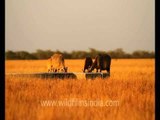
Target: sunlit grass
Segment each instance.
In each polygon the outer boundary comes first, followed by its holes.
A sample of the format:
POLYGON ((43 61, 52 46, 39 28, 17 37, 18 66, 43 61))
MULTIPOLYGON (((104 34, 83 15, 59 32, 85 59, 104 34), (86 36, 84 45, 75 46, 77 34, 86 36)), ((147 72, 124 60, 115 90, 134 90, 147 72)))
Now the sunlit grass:
MULTIPOLYGON (((112 60, 111 67, 111 74, 110 78, 104 79, 98 79, 93 80, 79 79, 76 80, 72 79, 58 80, 23 77, 6 76, 6 115, 6 119, 9 120, 15 119, 18 120, 51 120, 55 119, 66 120, 79 120, 83 119, 88 120, 88 119, 93 120, 126 120, 124 119, 133 120, 153 120, 155 115, 154 112, 154 98, 154 59, 130 59, 132 60, 124 59, 120 60, 112 60), (48 100, 71 99, 76 98, 80 100, 86 100, 84 99, 95 100, 118 100, 120 103, 118 107, 88 107, 82 106, 74 107, 42 107, 40 103, 41 100, 48 100)), ((6 61, 6 73, 17 72, 25 73, 34 72, 46 72, 46 61, 42 60, 32 61, 27 60, 25 61, 6 61)), ((69 69, 70 72, 81 72, 83 68, 84 60, 66 60, 66 65, 69 69)))

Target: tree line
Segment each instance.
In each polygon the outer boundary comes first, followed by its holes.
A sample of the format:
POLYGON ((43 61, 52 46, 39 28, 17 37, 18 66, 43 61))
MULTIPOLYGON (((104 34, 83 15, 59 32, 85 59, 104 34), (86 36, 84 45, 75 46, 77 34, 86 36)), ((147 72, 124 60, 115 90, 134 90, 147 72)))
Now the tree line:
POLYGON ((23 60, 25 59, 30 60, 43 59, 47 59, 55 53, 62 53, 65 59, 82 59, 86 57, 87 56, 91 56, 89 57, 95 58, 96 55, 100 53, 105 53, 109 54, 112 58, 154 58, 156 53, 142 50, 138 50, 131 53, 126 53, 122 48, 114 49, 116 50, 106 51, 100 51, 93 48, 90 48, 89 51, 80 51, 80 50, 69 52, 63 51, 63 52, 58 50, 54 51, 50 50, 43 50, 39 49, 34 52, 30 53, 26 51, 13 51, 9 50, 5 52, 5 59, 10 60, 23 60))

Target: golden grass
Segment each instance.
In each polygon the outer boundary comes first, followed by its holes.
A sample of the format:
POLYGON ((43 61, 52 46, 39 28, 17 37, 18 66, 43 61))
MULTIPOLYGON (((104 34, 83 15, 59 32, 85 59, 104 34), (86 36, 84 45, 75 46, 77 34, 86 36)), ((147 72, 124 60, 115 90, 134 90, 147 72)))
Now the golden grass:
MULTIPOLYGON (((111 120, 152 120, 155 118, 154 91, 154 85, 155 79, 154 63, 154 59, 120 59, 116 60, 112 60, 111 67, 111 74, 110 78, 104 79, 87 80, 83 79, 74 80, 70 79, 61 80, 43 79, 37 78, 6 76, 6 84, 5 88, 6 98, 6 119, 9 120, 74 120, 111 120), (67 107, 69 106, 51 106, 45 107, 41 106, 40 101, 43 100, 60 100, 71 99, 75 98, 79 100, 118 100, 120 104, 118 107, 113 106, 113 107, 77 106, 67 107)), ((47 68, 46 67, 46 60, 20 60, 15 61, 6 61, 5 68, 6 66, 6 73, 21 72, 21 73, 36 72, 45 72, 47 68)), ((81 72, 84 64, 84 60, 66 60, 66 66, 68 67, 70 72, 81 72)))

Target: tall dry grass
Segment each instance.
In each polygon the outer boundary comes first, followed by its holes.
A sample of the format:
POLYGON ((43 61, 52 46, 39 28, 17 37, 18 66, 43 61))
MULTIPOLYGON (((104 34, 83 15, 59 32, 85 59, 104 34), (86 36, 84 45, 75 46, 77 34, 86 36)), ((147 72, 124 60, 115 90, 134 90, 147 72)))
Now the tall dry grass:
MULTIPOLYGON (((6 84, 5 89, 6 97, 6 119, 9 120, 73 120, 82 120, 80 119, 89 120, 129 120, 153 120, 155 115, 154 96, 154 72, 154 59, 120 59, 116 60, 112 60, 111 67, 111 74, 110 78, 102 79, 89 80, 81 79, 76 80, 68 79, 62 80, 44 79, 36 78, 22 77, 6 76, 6 84), (70 99, 75 98, 79 100, 119 100, 119 107, 112 106, 108 107, 78 106, 74 106, 70 107, 66 106, 49 106, 47 107, 41 106, 40 101, 43 100, 62 100, 70 99)), ((46 60, 37 60, 35 61, 25 60, 22 61, 6 61, 6 73, 21 72, 21 73, 36 72, 42 72, 46 71, 46 60)), ((84 61, 82 60, 65 60, 66 64, 71 72, 81 72, 83 67, 84 61)))

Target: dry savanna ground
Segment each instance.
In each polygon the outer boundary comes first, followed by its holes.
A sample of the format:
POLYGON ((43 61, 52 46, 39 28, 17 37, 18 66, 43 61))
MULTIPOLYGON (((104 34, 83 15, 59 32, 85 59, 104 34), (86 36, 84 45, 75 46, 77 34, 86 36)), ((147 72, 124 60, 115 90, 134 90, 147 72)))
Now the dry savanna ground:
MULTIPOLYGON (((154 59, 113 59, 111 65, 111 76, 105 79, 97 78, 93 80, 79 79, 66 79, 62 80, 54 79, 48 79, 25 77, 20 77, 10 76, 6 75, 5 93, 6 120, 153 120, 155 117, 155 110, 154 102, 155 98, 154 93, 155 74, 154 67, 154 59), (72 106, 42 105, 42 100, 59 101, 66 101, 71 99, 76 99, 77 101, 84 100, 93 101, 98 100, 105 101, 109 100, 115 101, 119 101, 118 106, 84 106, 86 105, 72 106)), ((42 72, 46 72, 46 60, 7 60, 5 65, 6 73, 23 73, 42 72)), ((84 60, 66 60, 65 62, 70 72, 81 72, 84 64, 84 60)))

